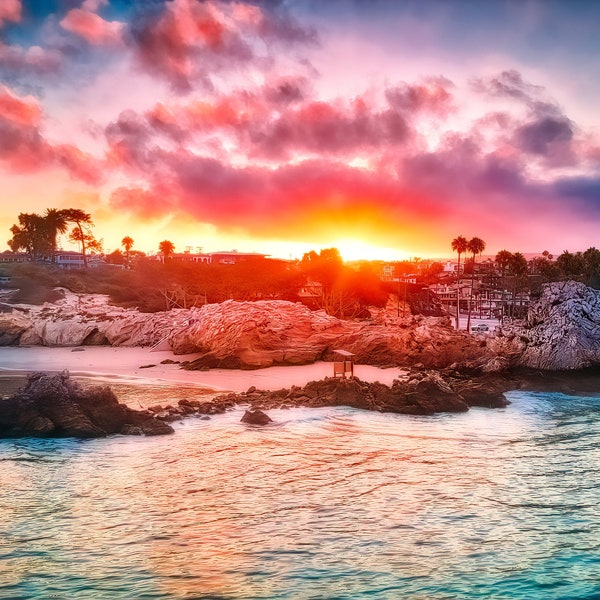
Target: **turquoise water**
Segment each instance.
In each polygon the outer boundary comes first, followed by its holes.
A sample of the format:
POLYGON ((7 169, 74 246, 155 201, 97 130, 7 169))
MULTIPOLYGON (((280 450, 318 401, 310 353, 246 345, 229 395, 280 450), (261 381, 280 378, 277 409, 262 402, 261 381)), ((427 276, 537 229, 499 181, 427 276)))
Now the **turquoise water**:
POLYGON ((257 599, 264 598, 301 599, 454 599, 459 598, 600 599, 600 399, 520 392, 511 394, 512 405, 503 410, 474 409, 465 414, 416 417, 377 414, 347 409, 301 409, 270 411, 276 423, 263 429, 240 424, 241 410, 207 420, 190 419, 177 427, 176 435, 158 438, 115 437, 90 441, 54 440, 0 441, 0 598, 122 599, 167 598, 257 599))

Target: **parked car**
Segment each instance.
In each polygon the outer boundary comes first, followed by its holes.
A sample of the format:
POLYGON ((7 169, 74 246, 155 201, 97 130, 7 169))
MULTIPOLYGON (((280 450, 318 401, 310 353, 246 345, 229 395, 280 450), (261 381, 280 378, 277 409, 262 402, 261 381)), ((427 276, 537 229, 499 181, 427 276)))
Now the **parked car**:
POLYGON ((488 325, 484 323, 480 323, 475 325, 471 327, 471 332, 474 333, 482 333, 487 332, 489 331, 489 327, 488 325))

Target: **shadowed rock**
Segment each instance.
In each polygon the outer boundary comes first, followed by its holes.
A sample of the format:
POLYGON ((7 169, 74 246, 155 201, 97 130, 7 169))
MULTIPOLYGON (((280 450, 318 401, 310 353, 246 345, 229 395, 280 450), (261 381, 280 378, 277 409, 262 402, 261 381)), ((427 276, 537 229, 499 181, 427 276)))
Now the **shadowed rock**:
POLYGON ((373 411, 417 415, 431 415, 442 412, 465 412, 472 406, 482 406, 501 409, 509 404, 502 393, 515 387, 515 382, 500 374, 486 374, 474 379, 467 375, 444 373, 426 370, 413 370, 401 379, 395 380, 391 387, 378 382, 372 383, 364 382, 356 378, 346 379, 331 378, 309 382, 305 386, 273 391, 264 391, 251 388, 243 394, 229 394, 215 399, 239 403, 250 403, 253 407, 260 406, 268 409, 294 406, 320 407, 331 406, 344 406, 373 411))
POLYGON ((108 386, 96 386, 85 389, 70 378, 67 372, 59 374, 34 373, 29 375, 26 385, 9 398, 0 400, 0 437, 24 437, 31 436, 93 438, 117 433, 130 434, 161 435, 174 432, 170 426, 156 418, 147 411, 136 411, 119 402, 108 386))
POLYGON ((241 420, 241 422, 248 424, 259 425, 265 425, 273 421, 266 413, 259 409, 254 410, 246 410, 241 420))

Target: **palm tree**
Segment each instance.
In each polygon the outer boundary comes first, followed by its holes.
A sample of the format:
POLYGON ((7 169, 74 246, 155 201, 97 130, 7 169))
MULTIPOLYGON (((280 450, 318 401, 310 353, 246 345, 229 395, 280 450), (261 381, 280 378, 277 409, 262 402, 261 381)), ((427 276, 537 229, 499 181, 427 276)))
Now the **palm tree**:
POLYGON ((75 227, 73 232, 71 234, 71 239, 80 243, 83 257, 84 267, 87 268, 86 242, 91 234, 90 230, 93 225, 90 214, 80 209, 71 209, 73 208, 61 210, 67 222, 74 223, 75 227))
POLYGON ((129 270, 130 266, 130 251, 134 243, 134 240, 129 236, 125 236, 121 241, 121 245, 124 247, 126 255, 126 266, 129 270))
POLYGON ((159 245, 159 250, 163 255, 163 262, 167 263, 166 262, 169 258, 174 252, 175 248, 174 244, 168 240, 162 240, 159 245))
POLYGON ((475 265, 475 259, 477 254, 481 254, 485 248, 486 244, 483 240, 477 237, 473 237, 468 243, 468 251, 472 253, 472 269, 471 286, 468 307, 467 327, 466 328, 469 333, 470 329, 470 325, 472 304, 473 291, 474 287, 475 265))
POLYGON ((453 251, 457 252, 458 256, 457 277, 457 296, 456 319, 456 330, 460 329, 459 315, 460 311, 460 259, 461 255, 467 251, 468 243, 465 237, 459 236, 452 241, 451 246, 453 251))
POLYGON ((53 263, 55 261, 57 246, 57 238, 58 234, 64 234, 68 229, 68 220, 65 214, 65 211, 52 208, 46 210, 43 216, 44 223, 51 248, 51 259, 53 263))

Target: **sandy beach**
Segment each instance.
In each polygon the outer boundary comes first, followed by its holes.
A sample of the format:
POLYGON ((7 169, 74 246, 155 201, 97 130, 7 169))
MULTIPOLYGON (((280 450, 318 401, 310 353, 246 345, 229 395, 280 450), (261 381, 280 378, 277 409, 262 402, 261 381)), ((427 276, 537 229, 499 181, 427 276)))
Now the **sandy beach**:
MULTIPOLYGON (((217 391, 243 392, 252 386, 266 390, 272 390, 305 384, 310 381, 322 379, 333 374, 333 363, 321 362, 300 366, 281 366, 249 371, 222 369, 212 369, 208 371, 187 371, 180 368, 179 364, 160 364, 167 359, 178 361, 193 360, 197 355, 175 355, 169 351, 152 351, 148 348, 130 347, 89 347, 80 348, 30 347, 0 347, 0 376, 20 375, 34 371, 60 372, 66 369, 74 377, 87 377, 122 384, 182 384, 186 386, 196 386, 217 391)), ((399 368, 383 369, 365 365, 355 365, 355 375, 362 380, 372 382, 377 381, 390 385, 403 371, 399 368)))

